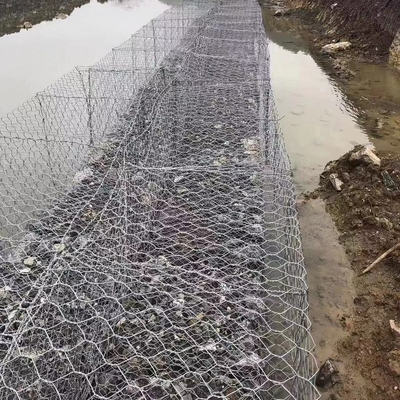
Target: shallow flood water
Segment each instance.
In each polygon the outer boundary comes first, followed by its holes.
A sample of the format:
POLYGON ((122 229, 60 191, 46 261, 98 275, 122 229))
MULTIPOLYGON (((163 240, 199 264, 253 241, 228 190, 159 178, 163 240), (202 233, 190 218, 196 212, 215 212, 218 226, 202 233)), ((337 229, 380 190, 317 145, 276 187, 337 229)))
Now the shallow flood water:
POLYGON ((357 112, 335 83, 322 69, 308 52, 305 43, 297 37, 293 36, 288 32, 276 30, 273 24, 275 17, 270 17, 270 11, 266 11, 265 22, 267 33, 270 39, 271 81, 281 127, 285 138, 286 145, 292 164, 294 179, 298 192, 313 190, 318 184, 319 175, 330 160, 336 159, 358 144, 370 144, 367 133, 358 122, 357 112))
POLYGON ((168 8, 167 3, 157 0, 111 0, 105 3, 100 3, 94 0, 87 4, 75 9, 67 19, 55 19, 51 21, 44 21, 30 29, 7 35, 0 38, 0 52, 1 56, 0 71, 0 117, 11 111, 62 76, 77 65, 89 66, 96 62, 113 48, 121 43, 141 27, 160 14, 168 8))

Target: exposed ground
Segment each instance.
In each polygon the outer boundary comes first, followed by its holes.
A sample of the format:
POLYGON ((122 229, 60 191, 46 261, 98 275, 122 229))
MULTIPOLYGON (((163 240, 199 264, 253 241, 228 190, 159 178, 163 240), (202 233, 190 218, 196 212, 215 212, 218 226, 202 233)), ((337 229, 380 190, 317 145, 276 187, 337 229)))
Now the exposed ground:
POLYGON ((351 24, 338 24, 338 19, 330 18, 325 9, 310 9, 297 0, 273 1, 273 10, 284 9, 283 15, 267 21, 279 30, 287 32, 306 41, 310 51, 319 64, 335 81, 356 108, 358 121, 365 129, 383 161, 380 168, 349 163, 347 155, 341 158, 321 181, 321 187, 299 206, 304 250, 308 270, 310 293, 310 317, 312 321, 318 362, 322 364, 328 358, 333 358, 339 370, 340 382, 329 388, 321 389, 324 399, 363 400, 400 399, 400 339, 390 329, 389 320, 394 319, 400 326, 400 296, 397 288, 400 282, 400 270, 398 266, 400 251, 395 252, 364 276, 360 272, 379 256, 400 240, 400 118, 399 73, 387 65, 389 46, 394 36, 377 25, 355 23, 351 24), (352 44, 351 49, 333 54, 324 54, 321 50, 324 45, 349 40, 352 44), (336 192, 328 178, 328 174, 336 172, 344 182, 343 192, 336 192), (324 202, 339 232, 336 237, 335 228, 323 212, 324 202), (338 238, 348 257, 337 243, 338 238), (349 265, 354 275, 348 269, 349 265))
POLYGON ((347 374, 341 376, 341 383, 333 389, 342 399, 400 399, 400 337, 390 329, 389 320, 400 322, 400 294, 398 290, 400 279, 400 271, 398 264, 400 252, 393 253, 368 273, 362 276, 362 271, 380 255, 400 241, 400 156, 383 157, 381 167, 349 161, 349 153, 329 165, 328 170, 321 175, 321 187, 310 197, 320 196, 325 200, 327 209, 332 216, 341 234, 339 239, 345 248, 355 274, 354 281, 356 292, 353 315, 344 315, 342 319, 343 325, 348 332, 348 336, 339 342, 338 351, 339 358, 346 366, 347 374), (343 190, 339 193, 332 185, 328 176, 335 172, 344 183, 343 190), (362 396, 356 380, 360 374, 365 379, 366 385, 362 388, 364 392, 362 396))
MULTIPOLYGON (((286 0, 284 3, 288 10, 302 20, 308 26, 311 33, 316 34, 315 41, 315 45, 322 45, 338 41, 349 40, 353 45, 351 49, 347 53, 369 62, 373 61, 377 62, 382 61, 387 62, 389 55, 389 50, 394 38, 396 31, 394 26, 394 22, 391 22, 390 29, 385 29, 383 24, 376 19, 376 14, 367 16, 357 13, 357 15, 348 15, 351 11, 346 8, 347 3, 351 5, 356 1, 343 0, 336 2, 328 2, 324 0, 286 0)), ((369 6, 375 2, 365 2, 364 8, 369 6)), ((356 7, 361 11, 363 7, 360 6, 356 7)))

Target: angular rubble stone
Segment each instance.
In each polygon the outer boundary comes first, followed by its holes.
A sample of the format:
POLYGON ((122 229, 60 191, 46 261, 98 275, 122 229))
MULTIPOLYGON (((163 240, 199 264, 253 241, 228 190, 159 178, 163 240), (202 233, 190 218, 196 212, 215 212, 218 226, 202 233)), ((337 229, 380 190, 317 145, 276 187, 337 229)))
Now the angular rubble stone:
POLYGON ((327 359, 327 360, 321 367, 316 377, 316 385, 319 387, 326 388, 331 387, 334 383, 333 379, 338 373, 338 371, 332 359, 327 359))
POLYGON ((379 157, 377 157, 375 153, 367 147, 364 147, 358 151, 351 154, 349 160, 349 161, 354 162, 360 162, 366 164, 372 164, 377 166, 381 166, 381 161, 379 157))
POLYGON ((341 191, 343 188, 344 182, 339 179, 338 174, 334 173, 329 176, 330 181, 335 189, 338 191, 341 191))
POLYGON ((33 266, 36 262, 36 258, 34 257, 29 257, 24 260, 24 265, 29 267, 33 266))
POLYGON ((58 253, 60 253, 64 251, 66 247, 64 243, 60 243, 58 244, 54 244, 53 249, 58 253))

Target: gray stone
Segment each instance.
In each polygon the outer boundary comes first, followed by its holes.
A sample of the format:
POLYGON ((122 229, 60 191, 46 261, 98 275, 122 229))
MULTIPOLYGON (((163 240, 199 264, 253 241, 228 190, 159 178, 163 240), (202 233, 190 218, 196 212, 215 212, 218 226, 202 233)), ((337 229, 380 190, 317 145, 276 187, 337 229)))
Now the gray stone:
POLYGON ((327 359, 327 360, 320 368, 316 377, 316 385, 319 387, 323 388, 327 388, 331 387, 334 383, 334 379, 335 377, 338 373, 338 371, 332 359, 327 359))

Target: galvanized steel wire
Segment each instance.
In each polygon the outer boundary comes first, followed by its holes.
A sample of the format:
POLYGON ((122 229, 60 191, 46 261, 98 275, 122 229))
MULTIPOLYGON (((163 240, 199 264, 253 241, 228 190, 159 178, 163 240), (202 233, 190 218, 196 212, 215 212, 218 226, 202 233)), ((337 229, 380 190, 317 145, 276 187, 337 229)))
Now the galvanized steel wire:
POLYGON ((268 47, 257 2, 250 0, 198 1, 175 6, 147 25, 89 69, 77 68, 3 119, 0 126, 1 156, 0 349, 0 399, 114 399, 318 399, 313 380, 315 369, 308 311, 306 278, 290 166, 276 118, 270 83, 268 47))

